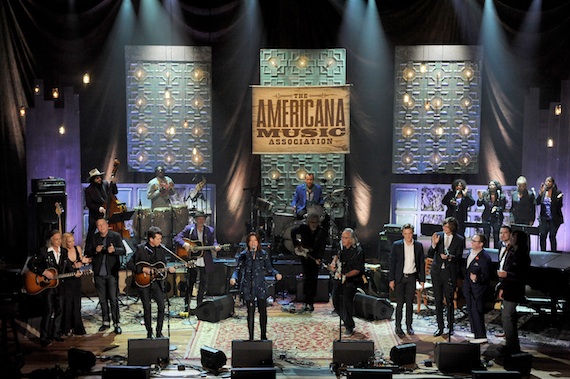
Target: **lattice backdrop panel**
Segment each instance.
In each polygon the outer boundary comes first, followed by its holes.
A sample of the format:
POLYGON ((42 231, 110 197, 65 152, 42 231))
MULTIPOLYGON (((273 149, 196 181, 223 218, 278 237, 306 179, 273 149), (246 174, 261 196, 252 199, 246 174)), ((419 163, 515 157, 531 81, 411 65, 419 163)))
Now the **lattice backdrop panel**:
POLYGON ((164 165, 169 173, 212 173, 212 166, 211 55, 210 47, 158 46, 127 46, 125 50, 127 87, 127 134, 129 170, 141 172, 153 172, 157 165, 164 165))
POLYGON ((396 48, 396 74, 393 140, 393 172, 398 174, 447 173, 477 173, 480 144, 481 70, 480 48, 472 46, 415 46, 396 48))

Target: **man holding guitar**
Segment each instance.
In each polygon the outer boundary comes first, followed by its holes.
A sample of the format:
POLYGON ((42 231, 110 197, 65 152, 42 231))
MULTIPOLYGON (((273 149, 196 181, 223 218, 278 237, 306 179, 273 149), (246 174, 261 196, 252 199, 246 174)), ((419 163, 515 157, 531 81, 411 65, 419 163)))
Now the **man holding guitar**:
MULTIPOLYGON (((163 337, 162 330, 165 312, 165 300, 164 281, 155 279, 164 279, 166 272, 162 276, 157 275, 158 267, 166 268, 166 251, 162 245, 162 232, 159 227, 151 226, 147 233, 147 242, 143 244, 138 245, 137 249, 127 264, 127 268, 132 271, 135 275, 142 275, 150 279, 150 284, 143 287, 139 286, 139 293, 143 306, 144 322, 147 332, 147 338, 153 338, 152 327, 151 298, 155 300, 158 310, 157 316, 156 335, 157 339, 163 337)), ((169 267, 166 271, 173 274, 175 271, 175 267, 169 267)))
POLYGON ((314 311, 314 300, 316 296, 319 270, 325 250, 326 242, 326 234, 323 227, 320 224, 320 216, 315 213, 310 213, 307 217, 307 224, 302 224, 292 230, 291 234, 291 238, 295 247, 294 252, 297 255, 302 257, 301 262, 303 267, 304 281, 303 291, 304 299, 304 304, 302 310, 311 312, 314 311))
MULTIPOLYGON (((47 246, 42 247, 39 252, 32 256, 28 263, 27 267, 31 273, 36 274, 37 278, 41 278, 48 283, 53 283, 52 287, 49 284, 42 293, 42 298, 44 311, 42 317, 40 328, 40 343, 42 347, 48 346, 52 340, 60 342, 63 341, 61 334, 64 298, 60 295, 60 289, 57 285, 58 273, 70 273, 74 271, 72 264, 67 257, 67 250, 62 247, 62 236, 61 232, 57 230, 53 230, 50 234, 50 238, 47 246)), ((81 276, 80 271, 75 275, 81 276)))
MULTIPOLYGON (((189 268, 187 274, 187 291, 185 301, 185 308, 190 313, 190 301, 195 283, 199 273, 199 285, 197 297, 197 306, 203 302, 204 295, 207 289, 207 275, 215 270, 213 259, 217 251, 221 249, 214 236, 214 228, 210 226, 205 225, 207 215, 203 212, 199 211, 194 216, 195 223, 187 225, 174 239, 175 243, 189 253, 195 245, 204 246, 211 246, 211 249, 204 250, 202 255, 196 259, 195 268, 189 268)), ((192 258, 191 253, 188 257, 192 258)))

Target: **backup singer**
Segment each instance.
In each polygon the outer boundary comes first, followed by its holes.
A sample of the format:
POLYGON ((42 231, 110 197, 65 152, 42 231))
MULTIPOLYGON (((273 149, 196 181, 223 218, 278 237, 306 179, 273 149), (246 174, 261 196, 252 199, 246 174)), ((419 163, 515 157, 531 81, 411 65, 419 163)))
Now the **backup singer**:
POLYGON ((354 312, 354 299, 361 276, 364 272, 364 255, 354 230, 350 228, 346 228, 341 235, 341 249, 338 255, 334 256, 330 266, 330 271, 336 271, 340 266, 340 273, 336 276, 338 280, 333 283, 333 301, 338 312, 345 326, 344 334, 348 336, 354 334, 355 323, 353 318, 354 312))
POLYGON ((97 220, 105 216, 105 206, 108 200, 110 193, 114 194, 118 194, 118 188, 114 182, 109 183, 101 178, 106 172, 100 172, 96 167, 90 171, 88 180, 90 184, 85 190, 85 202, 89 212, 89 224, 86 236, 86 247, 91 244, 91 240, 96 229, 96 224, 97 220))
POLYGON ((557 187, 555 180, 551 177, 547 177, 544 183, 542 185, 537 200, 537 204, 540 205, 540 218, 539 225, 540 245, 541 251, 546 251, 546 241, 548 236, 550 242, 550 251, 557 251, 557 243, 556 236, 559 228, 564 221, 562 212, 563 200, 563 194, 557 187))
POLYGON ((151 202, 151 209, 154 209, 158 207, 167 207, 171 205, 170 197, 175 193, 174 188, 174 181, 169 177, 165 175, 165 171, 163 166, 157 166, 155 170, 156 177, 150 180, 147 185, 147 197, 151 202))
POLYGON ((318 277, 319 270, 325 250, 326 242, 326 234, 324 229, 320 224, 320 216, 315 213, 310 213, 307 218, 307 224, 302 224, 295 228, 291 232, 291 238, 295 247, 296 254, 302 256, 301 262, 303 267, 304 281, 303 291, 304 299, 304 304, 302 310, 311 312, 314 311, 314 304, 317 291, 318 277))
POLYGON ((499 256, 500 260, 498 273, 499 281, 498 287, 499 291, 498 296, 503 302, 501 317, 505 335, 505 345, 499 348, 499 352, 503 355, 514 354, 520 352, 520 345, 518 335, 518 318, 516 307, 525 300, 525 286, 530 267, 531 262, 528 243, 528 236, 523 231, 513 231, 509 247, 499 256))
POLYGON ((443 204, 447 206, 445 217, 454 217, 458 224, 457 234, 464 236, 465 230, 465 221, 467 221, 468 212, 469 208, 475 204, 475 202, 467 188, 466 182, 462 179, 457 179, 452 183, 451 190, 447 192, 442 201, 443 204))
POLYGON ((453 301, 459 269, 459 262, 461 261, 463 249, 465 243, 464 238, 456 233, 457 227, 457 222, 452 216, 445 219, 442 225, 443 232, 434 233, 431 238, 431 245, 428 251, 428 257, 433 258, 431 272, 436 309, 437 328, 433 336, 439 336, 443 334, 444 326, 444 319, 443 314, 444 310, 443 303, 444 297, 447 305, 447 311, 448 331, 449 335, 453 335, 454 313, 454 305, 453 301))
MULTIPOLYGON (((47 269, 53 269, 57 270, 57 274, 62 274, 68 272, 72 272, 72 266, 67 257, 67 250, 61 246, 62 242, 62 236, 60 232, 56 230, 52 230, 47 245, 34 254, 29 261, 27 267, 30 271, 38 275, 41 275, 48 279, 54 279, 56 274, 47 269)), ((43 305, 43 312, 40 327, 40 343, 42 347, 50 346, 52 339, 59 342, 63 341, 62 334, 62 322, 64 302, 64 298, 61 294, 59 286, 49 288, 45 288, 41 294, 43 305)))
POLYGON ((482 213, 482 218, 484 233, 487 240, 487 245, 484 247, 489 247, 489 239, 492 228, 494 247, 497 248, 499 239, 499 231, 504 219, 504 210, 506 206, 506 198, 502 191, 501 184, 496 180, 490 180, 487 191, 483 192, 478 192, 477 206, 484 206, 484 209, 482 213))
POLYGON ((197 259, 195 263, 196 268, 189 268, 187 271, 187 290, 185 300, 185 307, 186 311, 191 312, 190 305, 190 301, 193 291, 193 289, 199 274, 199 286, 197 296, 197 307, 201 304, 207 289, 208 274, 215 270, 214 263, 215 254, 220 248, 214 236, 214 228, 205 224, 207 215, 203 212, 197 212, 194 216, 195 223, 187 225, 174 239, 175 243, 190 252, 192 244, 204 246, 215 246, 209 250, 203 250, 203 256, 197 259))
POLYGON ((413 301, 416 290, 416 282, 420 283, 422 290, 425 282, 425 273, 424 250, 421 243, 413 240, 414 227, 409 223, 402 226, 401 230, 403 239, 394 242, 390 256, 389 263, 389 286, 391 290, 395 292, 397 306, 396 310, 395 333, 402 339, 405 335, 401 326, 403 305, 406 304, 406 327, 409 335, 414 335, 414 330, 412 326, 413 312, 413 301))
MULTIPOLYGON (((143 244, 138 245, 137 249, 127 264, 127 268, 136 274, 142 274, 153 275, 153 265, 160 263, 166 267, 166 251, 162 246, 162 232, 159 227, 151 226, 147 233, 147 242, 143 244), (148 264, 139 264, 144 261, 148 264)), ((157 303, 157 313, 156 336, 158 338, 164 337, 162 333, 165 311, 165 288, 163 280, 152 280, 149 286, 139 288, 139 293, 143 306, 144 322, 147 332, 147 338, 154 338, 152 331, 151 297, 157 303)), ((175 268, 171 267, 167 269, 169 273, 175 273, 175 268)))
POLYGON ((475 234, 471 239, 472 247, 466 263, 463 287, 464 297, 465 297, 470 326, 472 333, 474 333, 474 339, 470 342, 477 343, 487 343, 484 315, 484 307, 492 272, 492 260, 488 253, 484 250, 485 238, 484 234, 475 234))
POLYGON ((238 281, 242 300, 246 303, 247 309, 247 318, 248 324, 249 340, 254 340, 254 334, 255 310, 256 304, 259 314, 259 319, 261 336, 261 340, 267 340, 267 307, 268 287, 265 279, 266 275, 273 275, 277 281, 282 280, 282 275, 272 267, 269 255, 266 251, 261 249, 260 237, 255 233, 251 233, 247 236, 246 243, 246 249, 239 253, 236 268, 230 280, 230 285, 234 286, 238 281))
POLYGON ((307 173, 305 177, 305 183, 297 186, 293 198, 291 205, 295 210, 298 219, 302 219, 307 213, 311 206, 320 205, 324 205, 324 199, 321 186, 314 183, 314 173, 307 173))
POLYGON ((96 221, 96 225, 98 232, 94 234, 90 245, 86 251, 86 256, 92 260, 95 284, 101 307, 103 324, 99 329, 99 333, 109 329, 111 318, 113 322, 115 334, 121 334, 118 297, 118 281, 120 265, 120 256, 125 255, 125 249, 122 243, 122 238, 117 232, 110 230, 107 220, 101 218, 96 221))
MULTIPOLYGON (((71 277, 65 279, 61 284, 61 293, 64 299, 64 315, 63 320, 62 333, 66 335, 85 335, 86 333, 82 319, 81 312, 81 300, 82 296, 81 285, 81 278, 77 277, 71 277)), ((73 233, 64 233, 62 238, 63 242, 63 247, 67 249, 67 253, 68 259, 71 264, 73 269, 80 269, 85 263, 89 263, 90 259, 84 257, 81 246, 76 246, 73 233)))
POLYGON ((510 214, 511 223, 526 225, 533 225, 535 219, 536 209, 536 200, 534 192, 527 189, 527 180, 524 176, 520 176, 516 181, 517 189, 512 195, 512 204, 510 214))

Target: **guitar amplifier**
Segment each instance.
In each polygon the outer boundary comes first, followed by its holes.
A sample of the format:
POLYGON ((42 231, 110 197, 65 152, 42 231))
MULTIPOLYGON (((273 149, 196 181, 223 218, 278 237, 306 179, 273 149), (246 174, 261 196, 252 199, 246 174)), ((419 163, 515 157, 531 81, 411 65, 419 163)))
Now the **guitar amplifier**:
POLYGON ((54 193, 65 193, 66 186, 65 179, 59 178, 47 178, 43 179, 31 179, 32 192, 34 194, 47 192, 54 193))
MULTIPOLYGON (((317 289, 315 298, 315 302, 325 302, 325 303, 329 301, 329 293, 330 275, 318 275, 317 282, 317 289)), ((296 302, 303 302, 305 299, 304 293, 304 289, 305 277, 300 275, 296 276, 296 302)))

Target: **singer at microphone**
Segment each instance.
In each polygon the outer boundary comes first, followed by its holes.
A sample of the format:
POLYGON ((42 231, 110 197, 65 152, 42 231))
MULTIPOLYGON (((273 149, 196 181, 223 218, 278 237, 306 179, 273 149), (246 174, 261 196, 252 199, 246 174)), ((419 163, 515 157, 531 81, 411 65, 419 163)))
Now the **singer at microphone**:
POLYGON ((528 225, 533 225, 536 215, 536 195, 533 188, 529 191, 527 188, 527 180, 524 176, 520 176, 516 181, 517 191, 513 192, 512 197, 512 205, 510 211, 510 218, 511 224, 528 225))
POLYGON ((454 217, 458 222, 457 234, 463 236, 465 232, 465 227, 464 225, 467 220, 469 208, 475 204, 475 200, 471 196, 470 191, 468 191, 466 182, 462 179, 457 179, 452 183, 451 188, 445 195, 441 202, 447 207, 446 213, 446 217, 454 217))
MULTIPOLYGON (((491 180, 488 185, 487 190, 479 195, 477 202, 477 206, 485 206, 481 216, 485 238, 488 241, 492 230, 493 235, 494 247, 497 248, 500 246, 499 235, 501 225, 502 226, 504 218, 504 212, 506 205, 506 199, 502 191, 501 183, 497 180, 491 180)), ((484 247, 488 247, 488 242, 484 247)))

